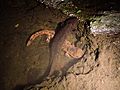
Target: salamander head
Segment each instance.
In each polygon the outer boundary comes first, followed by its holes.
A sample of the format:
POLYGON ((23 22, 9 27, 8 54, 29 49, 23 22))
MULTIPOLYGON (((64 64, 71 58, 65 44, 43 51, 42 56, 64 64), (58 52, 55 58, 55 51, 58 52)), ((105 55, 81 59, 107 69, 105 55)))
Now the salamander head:
POLYGON ((69 26, 73 29, 77 29, 78 21, 77 17, 69 17, 69 18, 65 20, 65 24, 67 25, 71 25, 69 26))

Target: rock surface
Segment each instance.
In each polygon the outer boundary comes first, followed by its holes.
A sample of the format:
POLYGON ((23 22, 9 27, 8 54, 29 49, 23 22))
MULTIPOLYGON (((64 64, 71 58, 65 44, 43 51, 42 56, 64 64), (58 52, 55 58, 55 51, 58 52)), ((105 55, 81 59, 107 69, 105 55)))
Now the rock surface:
POLYGON ((90 24, 90 29, 92 33, 97 34, 106 34, 104 33, 109 34, 116 34, 120 33, 120 13, 114 13, 112 14, 102 15, 102 16, 95 18, 94 19, 90 24))

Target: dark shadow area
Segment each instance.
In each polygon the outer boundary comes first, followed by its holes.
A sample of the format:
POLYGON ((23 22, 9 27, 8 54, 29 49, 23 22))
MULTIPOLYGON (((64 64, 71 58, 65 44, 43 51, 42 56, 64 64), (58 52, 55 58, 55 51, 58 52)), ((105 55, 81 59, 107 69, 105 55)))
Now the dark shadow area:
POLYGON ((25 87, 25 85, 18 85, 14 88, 12 89, 14 90, 23 90, 25 87))
POLYGON ((85 10, 86 9, 91 10, 89 9, 96 11, 96 12, 101 11, 110 11, 111 10, 120 11, 120 6, 119 8, 120 2, 119 0, 73 0, 74 4, 80 8, 81 9, 85 10))

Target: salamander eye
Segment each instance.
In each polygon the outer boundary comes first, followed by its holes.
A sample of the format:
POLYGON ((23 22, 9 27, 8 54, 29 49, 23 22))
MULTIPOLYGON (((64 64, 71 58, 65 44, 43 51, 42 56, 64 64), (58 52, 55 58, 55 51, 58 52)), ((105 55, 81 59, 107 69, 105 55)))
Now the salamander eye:
POLYGON ((77 30, 75 29, 71 30, 74 32, 77 30))

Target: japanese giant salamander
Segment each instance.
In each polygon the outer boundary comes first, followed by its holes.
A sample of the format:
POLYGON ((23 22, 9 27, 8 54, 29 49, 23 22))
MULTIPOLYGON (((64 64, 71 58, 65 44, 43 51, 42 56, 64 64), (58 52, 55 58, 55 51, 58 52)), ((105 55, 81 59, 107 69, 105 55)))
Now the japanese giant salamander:
POLYGON ((55 60, 58 60, 58 55, 60 51, 61 53, 61 50, 65 41, 69 35, 73 32, 73 30, 77 29, 78 21, 79 20, 75 17, 71 17, 67 19, 63 22, 62 23, 63 25, 59 28, 58 29, 60 30, 57 30, 52 40, 51 39, 50 48, 50 62, 51 68, 49 74, 50 75, 52 75, 53 74, 55 69, 57 69, 57 66, 53 66, 55 65, 53 64, 55 60))
POLYGON ((54 36, 51 40, 49 46, 50 53, 49 64, 47 68, 47 69, 43 75, 43 77, 41 77, 41 81, 39 78, 38 83, 39 83, 43 81, 43 79, 47 78, 46 77, 51 75, 55 73, 57 67, 54 66, 53 63, 54 62, 57 60, 59 52, 60 52, 65 41, 68 35, 69 36, 73 31, 73 30, 77 29, 78 21, 79 20, 75 17, 71 17, 62 22, 61 28, 58 24, 58 28, 56 28, 56 31, 54 36))

